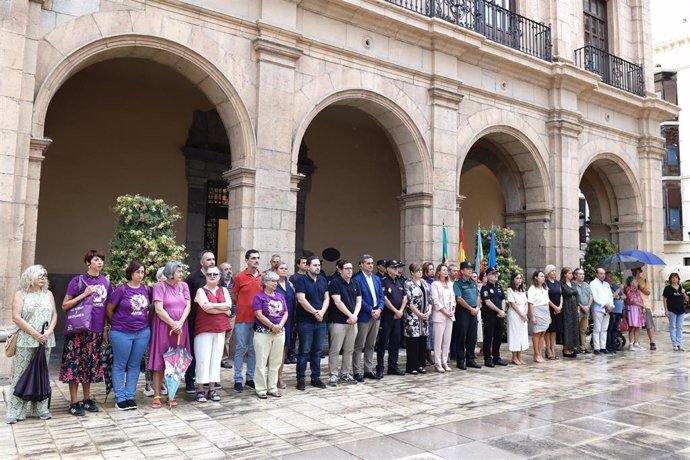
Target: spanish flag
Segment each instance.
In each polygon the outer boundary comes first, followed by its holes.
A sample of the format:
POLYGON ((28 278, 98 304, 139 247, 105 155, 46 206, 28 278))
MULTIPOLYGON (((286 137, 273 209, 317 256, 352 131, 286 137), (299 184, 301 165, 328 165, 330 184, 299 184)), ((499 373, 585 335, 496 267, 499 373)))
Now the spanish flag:
POLYGON ((466 260, 466 247, 464 229, 464 222, 462 218, 461 220, 460 231, 460 237, 458 255, 458 263, 460 263, 466 260))

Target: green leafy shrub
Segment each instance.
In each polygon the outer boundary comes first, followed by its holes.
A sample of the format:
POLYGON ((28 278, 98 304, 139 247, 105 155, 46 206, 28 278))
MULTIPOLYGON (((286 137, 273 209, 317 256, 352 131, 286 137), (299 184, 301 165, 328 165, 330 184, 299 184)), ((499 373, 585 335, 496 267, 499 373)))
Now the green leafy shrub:
MULTIPOLYGON (((585 255, 583 265, 586 280, 591 280, 595 278, 596 274, 596 269, 602 260, 619 252, 618 246, 608 240, 589 240, 585 249, 585 255)), ((622 274, 618 272, 614 272, 614 277, 618 278, 619 282, 622 274)))
POLYGON ((177 245, 173 223, 181 218, 178 208, 169 205, 160 199, 154 199, 137 195, 124 195, 117 198, 116 205, 113 210, 117 216, 117 223, 114 237, 110 243, 110 257, 109 262, 104 270, 113 285, 117 285, 125 282, 125 269, 132 260, 138 260, 146 267, 146 282, 150 283, 155 282, 155 275, 158 269, 170 261, 183 261, 186 257, 184 245, 177 245))

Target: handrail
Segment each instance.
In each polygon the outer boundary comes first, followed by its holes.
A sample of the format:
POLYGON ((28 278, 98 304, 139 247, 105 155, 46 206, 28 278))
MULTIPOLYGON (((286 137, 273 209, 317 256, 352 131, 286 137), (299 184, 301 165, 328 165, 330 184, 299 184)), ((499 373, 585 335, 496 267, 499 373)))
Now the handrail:
POLYGON ((552 40, 551 27, 527 18, 500 6, 489 0, 385 0, 390 3, 425 16, 441 19, 460 27, 474 31, 483 35, 490 40, 510 47, 532 56, 551 62, 552 58, 552 40))
POLYGON ((575 50, 575 57, 576 65, 586 70, 597 74, 602 77, 602 81, 606 84, 640 96, 645 96, 645 88, 643 67, 623 59, 591 45, 588 45, 575 50))

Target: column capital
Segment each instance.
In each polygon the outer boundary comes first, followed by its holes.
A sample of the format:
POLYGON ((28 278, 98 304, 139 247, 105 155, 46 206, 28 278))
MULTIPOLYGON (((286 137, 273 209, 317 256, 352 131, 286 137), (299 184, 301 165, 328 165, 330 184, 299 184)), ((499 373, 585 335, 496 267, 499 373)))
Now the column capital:
POLYGON ((641 136, 638 140, 638 144, 637 148, 638 154, 642 159, 661 160, 665 154, 665 141, 662 137, 656 136, 641 136))
POLYGON ((398 197, 401 203, 401 209, 422 208, 431 208, 433 201, 433 193, 419 192, 417 193, 403 194, 398 197))
POLYGON ((30 139, 29 160, 32 161, 42 162, 45 158, 45 153, 50 145, 52 144, 52 139, 46 138, 36 138, 33 137, 30 139))
POLYGON ((430 88, 427 90, 429 95, 430 101, 432 105, 446 108, 452 110, 458 110, 459 103, 463 100, 464 95, 460 93, 460 85, 455 81, 436 76, 432 80, 430 88))
POLYGON ((554 109, 549 112, 548 118, 546 125, 548 131, 550 135, 561 135, 577 139, 584 128, 581 122, 582 118, 582 114, 573 111, 562 109, 554 109))
POLYGON ((303 50, 294 46, 282 43, 273 38, 260 37, 253 40, 252 44, 257 56, 258 60, 272 63, 276 65, 292 69, 295 69, 297 60, 302 56, 303 50))
POLYGON ((458 194, 456 197, 456 210, 460 211, 462 203, 466 198, 466 196, 464 195, 458 194))
POLYGON ((308 177, 304 174, 298 173, 294 174, 291 174, 291 186, 290 190, 295 193, 300 191, 299 184, 305 177, 308 177))
POLYGON ((251 168, 234 168, 223 173, 222 176, 228 183, 228 189, 230 190, 242 187, 255 187, 256 174, 256 170, 251 168))
POLYGON ((509 213, 505 213, 505 220, 507 226, 509 223, 526 222, 550 222, 553 209, 540 208, 538 209, 532 209, 509 213))

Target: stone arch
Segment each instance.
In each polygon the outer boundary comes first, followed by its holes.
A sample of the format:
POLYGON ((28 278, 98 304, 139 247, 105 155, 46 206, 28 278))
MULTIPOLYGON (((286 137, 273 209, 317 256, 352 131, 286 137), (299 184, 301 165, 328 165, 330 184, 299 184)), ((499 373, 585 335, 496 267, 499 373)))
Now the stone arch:
POLYGON ((473 146, 483 140, 490 141, 499 153, 494 159, 499 161, 497 175, 499 182, 511 192, 503 194, 506 196, 506 213, 537 209, 550 210, 552 206, 551 182, 548 167, 548 148, 534 128, 521 118, 512 113, 497 109, 489 109, 477 113, 468 118, 464 127, 458 132, 458 158, 456 183, 459 187, 463 166, 473 146))
POLYGON ((293 172, 297 172, 297 164, 301 140, 313 119, 325 108, 331 106, 349 106, 360 110, 371 116, 387 135, 395 149, 401 172, 401 180, 404 189, 407 194, 432 192, 432 164, 430 152, 419 126, 420 113, 414 118, 401 105, 395 102, 389 97, 378 92, 366 89, 344 89, 333 92, 322 97, 310 106, 301 108, 294 119, 299 120, 293 137, 292 160, 293 172))
POLYGON ((590 239, 609 239, 618 244, 622 250, 627 249, 633 249, 637 247, 643 219, 642 212, 642 197, 641 190, 634 171, 624 155, 607 152, 585 155, 586 161, 582 163, 579 173, 581 191, 584 195, 589 207, 589 217, 590 239))
POLYGON ((161 24, 155 27, 156 21, 138 21, 136 16, 144 13, 123 16, 118 12, 105 12, 81 17, 51 32, 39 43, 38 54, 47 58, 38 65, 31 134, 33 138, 43 138, 45 120, 50 102, 61 86, 73 75, 86 67, 100 61, 122 57, 145 58, 165 65, 184 76, 193 84, 199 87, 215 106, 224 124, 231 146, 233 167, 254 168, 256 143, 254 130, 249 112, 236 89, 213 61, 205 56, 208 50, 218 50, 222 45, 202 34, 192 33, 166 36, 161 24))
MULTIPOLYGON (((514 114, 497 109, 489 109, 472 115, 458 132, 458 160, 456 174, 456 184, 459 196, 463 172, 469 171, 474 167, 481 165, 488 167, 498 183, 500 187, 504 204, 503 215, 506 225, 515 230, 515 236, 513 240, 513 256, 519 264, 529 270, 541 266, 546 257, 549 239, 549 222, 551 218, 552 206, 551 180, 548 168, 548 148, 537 132, 528 122, 514 114)), ((468 200, 466 204, 467 212, 472 215, 472 206, 468 200)))

